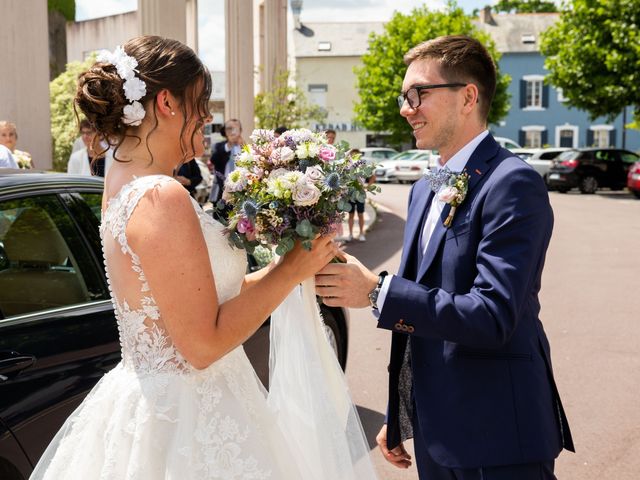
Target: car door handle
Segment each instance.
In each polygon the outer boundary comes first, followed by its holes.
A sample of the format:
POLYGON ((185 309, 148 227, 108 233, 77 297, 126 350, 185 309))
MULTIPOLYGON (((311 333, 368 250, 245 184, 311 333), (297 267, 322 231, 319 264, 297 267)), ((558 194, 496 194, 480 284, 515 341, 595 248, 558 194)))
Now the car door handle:
POLYGON ((0 382, 8 379, 8 375, 12 374, 16 374, 33 365, 36 361, 36 357, 29 355, 22 355, 18 354, 10 358, 2 359, 0 361, 0 382))

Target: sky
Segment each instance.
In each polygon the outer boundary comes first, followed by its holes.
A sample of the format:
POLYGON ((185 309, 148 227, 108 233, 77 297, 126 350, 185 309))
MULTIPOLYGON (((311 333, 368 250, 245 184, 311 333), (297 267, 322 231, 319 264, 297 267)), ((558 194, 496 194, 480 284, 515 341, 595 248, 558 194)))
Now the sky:
MULTIPOLYGON (((387 21, 395 10, 408 14, 413 8, 425 4, 434 9, 441 8, 446 4, 446 0, 304 0, 300 19, 302 23, 326 22, 371 21, 387 21)), ((217 71, 224 70, 224 0, 198 0, 199 54, 210 70, 217 71)), ((76 20, 79 21, 137 10, 137 0, 76 0, 76 20)), ((477 8, 481 8, 485 5, 495 3, 495 0, 458 0, 457 4, 470 13, 477 8)))

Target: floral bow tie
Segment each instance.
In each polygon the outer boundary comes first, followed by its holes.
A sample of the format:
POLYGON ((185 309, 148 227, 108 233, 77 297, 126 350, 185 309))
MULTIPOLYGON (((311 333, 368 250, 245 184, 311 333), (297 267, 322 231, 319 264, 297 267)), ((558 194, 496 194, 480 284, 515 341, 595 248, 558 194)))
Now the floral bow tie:
POLYGON ((431 168, 428 172, 424 174, 425 177, 429 183, 430 187, 433 192, 438 193, 442 187, 442 186, 447 185, 452 178, 458 176, 460 172, 453 172, 446 166, 442 168, 431 168))

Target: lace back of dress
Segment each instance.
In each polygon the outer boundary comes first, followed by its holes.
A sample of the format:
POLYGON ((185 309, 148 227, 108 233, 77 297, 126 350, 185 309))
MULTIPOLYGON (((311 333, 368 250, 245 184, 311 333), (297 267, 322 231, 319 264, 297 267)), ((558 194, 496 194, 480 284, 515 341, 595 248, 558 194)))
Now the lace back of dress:
POLYGON ((156 188, 174 180, 169 177, 156 175, 138 178, 127 184, 109 201, 103 216, 101 231, 105 267, 118 324, 124 365, 142 372, 156 372, 160 370, 180 371, 188 369, 188 364, 174 347, 170 338, 166 332, 160 313, 141 266, 139 258, 129 245, 126 236, 126 229, 131 221, 135 222, 135 209, 142 196, 152 195, 156 188))

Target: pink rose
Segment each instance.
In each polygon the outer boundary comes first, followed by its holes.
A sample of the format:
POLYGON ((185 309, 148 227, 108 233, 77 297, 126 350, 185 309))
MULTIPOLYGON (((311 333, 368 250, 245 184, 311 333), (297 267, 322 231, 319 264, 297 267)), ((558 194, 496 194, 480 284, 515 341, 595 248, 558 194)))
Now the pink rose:
POLYGON ((245 234, 248 240, 251 241, 255 239, 255 230, 253 225, 248 218, 243 217, 238 221, 236 228, 239 233, 245 234))
POLYGON ((320 159, 326 162, 327 161, 331 161, 335 159, 336 155, 336 151, 334 147, 328 145, 320 148, 318 155, 320 159))
POLYGON ((450 203, 457 197, 459 193, 457 187, 449 186, 442 189, 438 194, 438 199, 446 204, 450 203))

